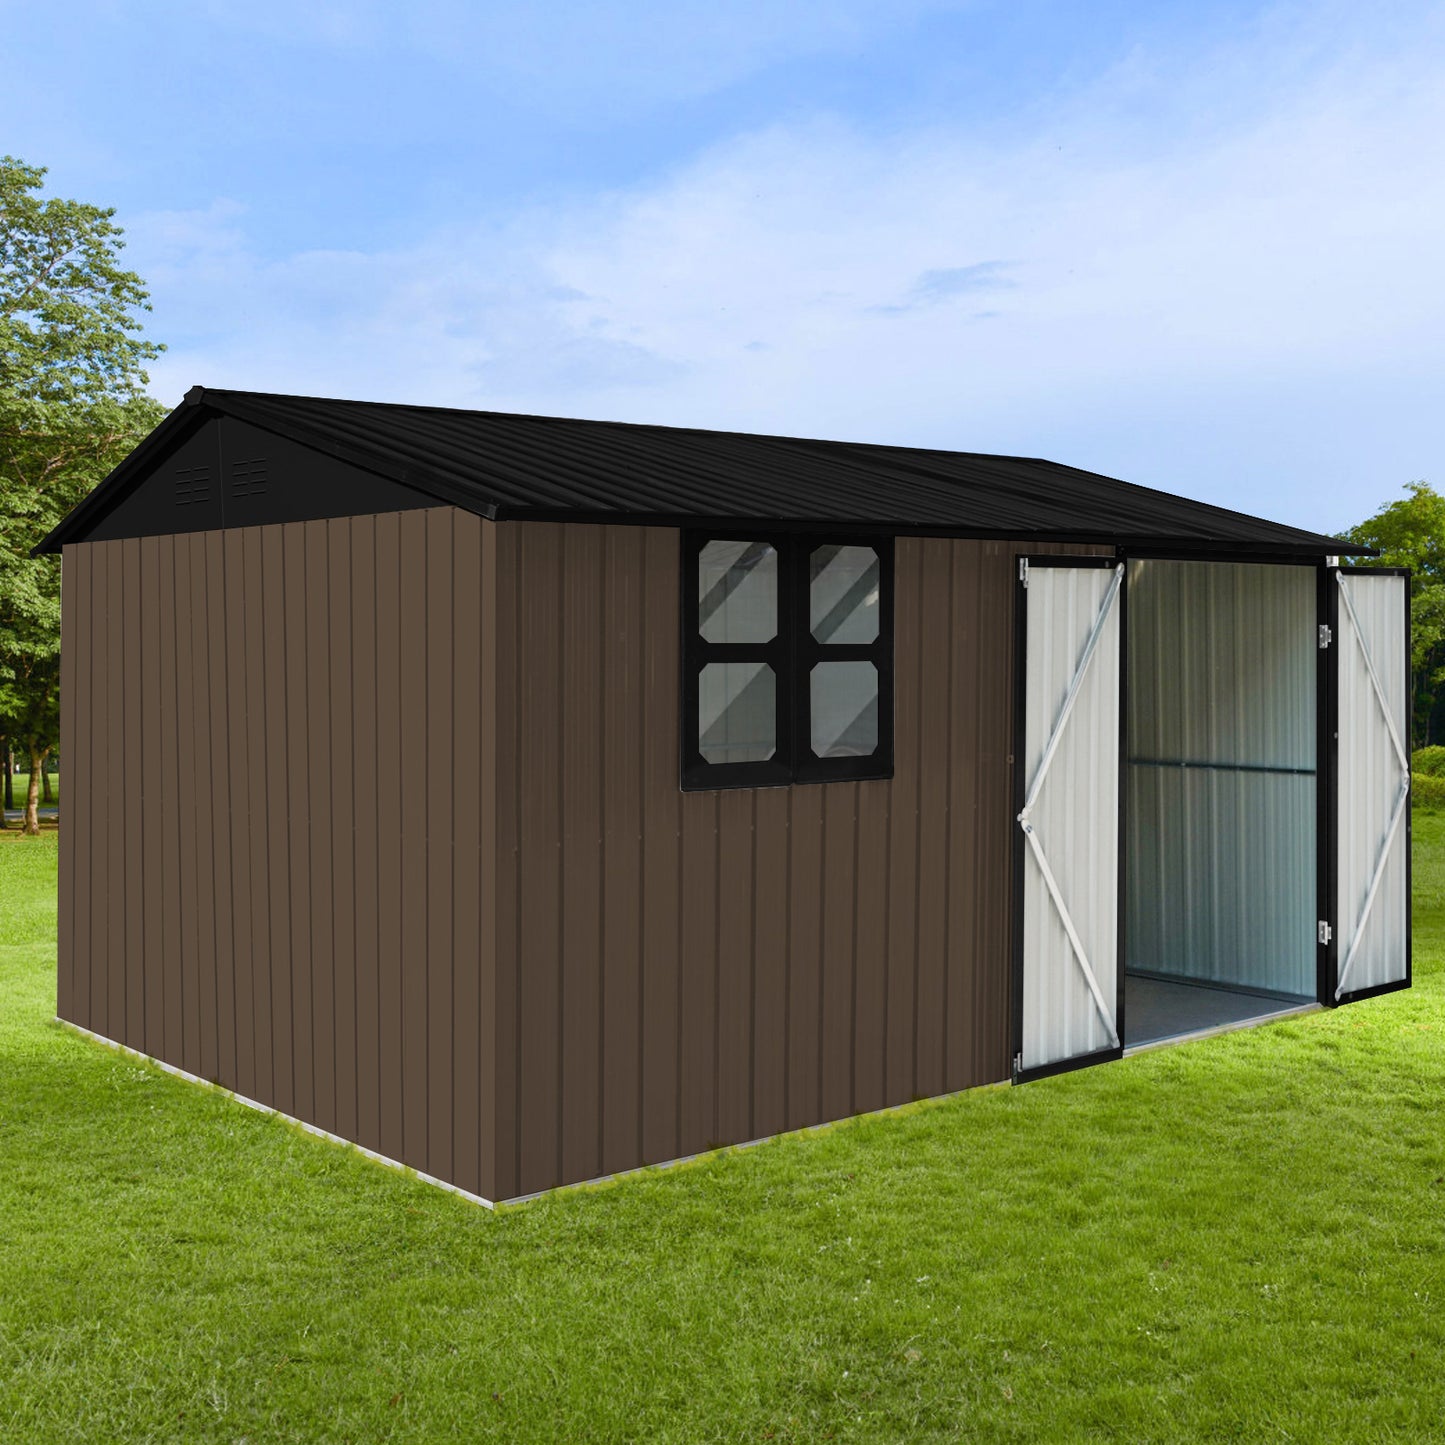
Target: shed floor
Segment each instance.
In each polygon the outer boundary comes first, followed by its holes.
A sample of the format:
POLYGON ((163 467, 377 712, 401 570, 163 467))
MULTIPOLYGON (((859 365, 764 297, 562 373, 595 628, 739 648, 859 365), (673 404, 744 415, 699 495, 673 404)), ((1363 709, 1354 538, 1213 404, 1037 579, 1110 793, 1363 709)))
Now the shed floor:
POLYGON ((1125 1046, 1130 1048, 1207 1031, 1218 1030, 1315 1007, 1313 999, 1268 997, 1224 987, 1171 981, 1125 974, 1125 1046))

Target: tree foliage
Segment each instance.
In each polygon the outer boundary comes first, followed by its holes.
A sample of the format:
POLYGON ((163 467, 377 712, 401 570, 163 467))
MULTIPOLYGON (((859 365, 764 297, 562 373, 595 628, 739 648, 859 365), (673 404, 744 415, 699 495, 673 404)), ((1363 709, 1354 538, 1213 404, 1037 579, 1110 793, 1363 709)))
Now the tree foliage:
POLYGON ((1445 498, 1424 481, 1415 481, 1403 488, 1408 495, 1381 508, 1375 515, 1344 533, 1346 540, 1379 549, 1381 556, 1372 564, 1411 568, 1411 653, 1415 700, 1414 731, 1417 746, 1432 743, 1445 733, 1445 627, 1445 498))
MULTIPOLYGON (((59 665, 59 566, 54 558, 32 559, 29 551, 159 420, 164 408, 146 395, 146 364, 163 349, 143 336, 141 314, 149 307, 142 279, 119 264, 124 236, 110 209, 41 194, 45 169, 0 156, 0 730, 30 754, 32 780, 58 739, 59 665)), ((34 825, 34 786, 26 825, 34 825)))

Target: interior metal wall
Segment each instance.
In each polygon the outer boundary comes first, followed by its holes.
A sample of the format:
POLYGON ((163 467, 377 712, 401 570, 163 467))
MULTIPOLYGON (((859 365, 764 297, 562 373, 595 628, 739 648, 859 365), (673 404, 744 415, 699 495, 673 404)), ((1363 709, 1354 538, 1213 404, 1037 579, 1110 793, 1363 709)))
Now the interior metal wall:
POLYGON ((1337 866, 1339 887, 1337 930, 1342 992, 1351 993, 1405 980, 1408 960, 1408 772, 1395 748, 1409 749, 1410 727, 1406 640, 1405 577, 1391 574, 1341 572, 1337 635, 1339 681, 1337 866), (1379 696, 1370 675, 1371 665, 1384 697, 1379 696))
POLYGON ((1311 997, 1316 991, 1316 802, 1317 572, 1303 566, 1135 560, 1129 570, 1129 794, 1127 853, 1127 965, 1128 969, 1311 997))
MULTIPOLYGON (((1022 1066, 1026 1071, 1116 1046, 1117 940, 1121 608, 1114 597, 1028 818, 1110 1013, 1108 1020, 1096 1003, 1038 859, 1030 850, 1023 861, 1023 979, 1022 1066)), ((1031 568, 1027 596, 1023 769, 1026 790, 1032 788, 1115 575, 1113 567, 1048 567, 1031 568)))

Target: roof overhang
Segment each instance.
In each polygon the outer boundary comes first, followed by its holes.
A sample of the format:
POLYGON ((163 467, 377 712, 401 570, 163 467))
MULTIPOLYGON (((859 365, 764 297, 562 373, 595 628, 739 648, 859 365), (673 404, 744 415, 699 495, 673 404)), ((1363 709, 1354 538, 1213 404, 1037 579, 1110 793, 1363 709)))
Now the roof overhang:
MULTIPOLYGON (((499 480, 493 487, 483 463, 438 452, 452 475, 411 452, 404 428, 396 445, 367 445, 365 433, 336 421, 326 409, 348 420, 359 408, 383 417, 399 414, 415 428, 415 417, 463 418, 487 426, 503 423, 541 423, 543 438, 559 427, 595 426, 607 441, 623 433, 635 444, 637 436, 765 443, 812 450, 795 452, 811 468, 827 467, 828 447, 845 453, 838 466, 855 472, 877 454, 894 475, 913 458, 961 458, 967 454, 935 453, 765 437, 541 418, 282 397, 196 387, 134 450, 32 550, 35 556, 58 552, 67 543, 81 540, 142 482, 164 455, 212 417, 229 416, 405 486, 444 505, 453 505, 488 519, 784 531, 847 530, 860 534, 928 536, 1110 547, 1133 553, 1317 561, 1329 555, 1364 557, 1377 555, 1372 549, 1090 474, 1066 470, 1089 486, 1123 488, 1164 517, 1169 503, 1200 526, 1217 517, 1221 535, 1136 533, 1119 526, 1061 525, 1030 527, 1025 519, 1003 527, 923 519, 900 506, 897 515, 848 516, 844 504, 832 515, 778 517, 758 514, 756 510, 695 510, 648 501, 646 508, 516 500, 516 452, 506 456, 510 500, 499 480)), ((1059 471, 1053 463, 1017 458, 980 458, 984 461, 1059 471)), ((907 485, 880 485, 874 498, 901 496, 907 485)), ((575 430, 565 434, 574 465, 579 445, 575 430)), ((543 445, 536 464, 539 475, 548 466, 543 445)))

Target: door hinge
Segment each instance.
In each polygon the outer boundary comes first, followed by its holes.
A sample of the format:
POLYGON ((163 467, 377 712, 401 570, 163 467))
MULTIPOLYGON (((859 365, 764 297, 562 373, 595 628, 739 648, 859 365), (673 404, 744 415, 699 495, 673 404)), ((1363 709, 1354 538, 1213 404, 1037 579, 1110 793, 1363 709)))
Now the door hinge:
POLYGON ((1018 557, 1018 574, 1020 583, 1027 589, 1029 578, 1029 562, 1027 557, 1018 557))
POLYGON ((1318 647, 1322 650, 1330 648, 1333 638, 1332 628, 1327 624, 1320 624, 1318 627, 1318 647))
POLYGON ((1021 1051, 1015 1054, 1013 1061, 1013 1074, 1016 1079, 1022 1071, 1023 1067, 1021 1051))
POLYGON ((1318 923, 1318 932, 1317 930, 1318 942, 1322 945, 1328 945, 1332 938, 1332 929, 1329 923, 1321 919, 1318 923))

